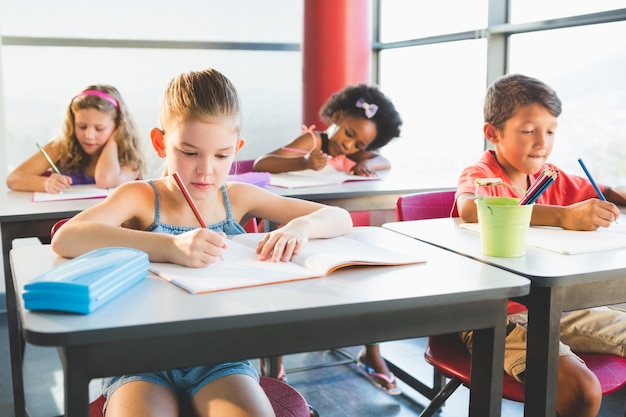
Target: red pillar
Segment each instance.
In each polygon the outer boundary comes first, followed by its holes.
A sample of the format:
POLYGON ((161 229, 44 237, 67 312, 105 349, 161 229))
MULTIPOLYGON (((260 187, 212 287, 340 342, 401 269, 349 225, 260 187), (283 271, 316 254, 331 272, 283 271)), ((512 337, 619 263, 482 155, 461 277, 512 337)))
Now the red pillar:
MULTIPOLYGON (((308 126, 315 123, 317 130, 323 130, 328 126, 319 119, 319 110, 327 99, 334 93, 348 85, 371 81, 371 61, 370 0, 304 0, 304 36, 302 44, 303 54, 303 124, 308 126)), ((370 225, 370 212, 353 212, 351 215, 355 226, 370 225)))
POLYGON ((318 130, 325 129, 326 125, 321 122, 318 115, 321 106, 332 94, 348 85, 371 81, 371 61, 370 0, 304 0, 304 36, 302 44, 303 52, 303 124, 315 124, 318 130))

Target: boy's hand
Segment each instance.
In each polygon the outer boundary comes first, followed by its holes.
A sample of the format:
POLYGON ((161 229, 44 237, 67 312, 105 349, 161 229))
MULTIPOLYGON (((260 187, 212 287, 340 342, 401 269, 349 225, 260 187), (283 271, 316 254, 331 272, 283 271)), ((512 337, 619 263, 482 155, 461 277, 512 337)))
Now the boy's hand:
POLYGON ((566 213, 563 219, 562 228, 573 230, 595 230, 601 227, 608 227, 619 217, 620 212, 616 205, 610 202, 594 198, 577 203, 566 207, 566 213))
POLYGON ((314 149, 306 155, 304 156, 306 163, 308 169, 318 170, 322 169, 326 166, 328 157, 325 153, 318 149, 314 149))
POLYGON ((203 267, 216 262, 220 259, 222 251, 226 246, 226 235, 223 233, 218 233, 207 229, 199 228, 173 237, 174 247, 171 256, 171 262, 181 265, 191 267, 203 267))
POLYGON ((52 194, 56 194, 61 192, 66 189, 72 184, 72 180, 70 177, 53 173, 44 181, 45 192, 52 194))

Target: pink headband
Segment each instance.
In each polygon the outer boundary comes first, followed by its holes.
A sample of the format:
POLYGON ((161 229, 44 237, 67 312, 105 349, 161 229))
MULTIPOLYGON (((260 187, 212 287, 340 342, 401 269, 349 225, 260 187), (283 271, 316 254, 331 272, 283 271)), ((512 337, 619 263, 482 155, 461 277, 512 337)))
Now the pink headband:
POLYGON ((96 96, 108 101, 117 109, 119 109, 119 103, 110 95, 104 92, 97 90, 84 90, 82 93, 75 97, 84 96, 96 96))

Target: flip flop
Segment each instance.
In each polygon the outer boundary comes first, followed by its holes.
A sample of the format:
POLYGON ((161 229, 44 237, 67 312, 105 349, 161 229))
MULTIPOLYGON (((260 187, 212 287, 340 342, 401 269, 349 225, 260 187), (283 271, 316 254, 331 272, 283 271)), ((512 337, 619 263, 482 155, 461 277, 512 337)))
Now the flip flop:
POLYGON ((390 384, 393 384, 396 380, 394 374, 390 372, 390 377, 382 373, 378 373, 372 368, 359 360, 355 361, 357 366, 370 381, 375 386, 382 391, 389 395, 394 396, 401 395, 402 391, 398 386, 391 388, 381 384, 377 379, 381 379, 385 381, 390 384))

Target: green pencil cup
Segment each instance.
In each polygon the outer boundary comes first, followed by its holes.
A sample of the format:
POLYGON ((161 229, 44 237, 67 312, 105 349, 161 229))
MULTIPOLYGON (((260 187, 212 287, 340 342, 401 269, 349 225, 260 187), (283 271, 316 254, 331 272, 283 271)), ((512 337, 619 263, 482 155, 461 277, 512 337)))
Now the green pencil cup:
POLYGON ((526 241, 527 232, 529 228, 533 205, 517 205, 520 199, 504 197, 486 197, 478 196, 475 201, 477 208, 480 231, 482 250, 485 255, 497 257, 517 257, 525 255, 526 241))

